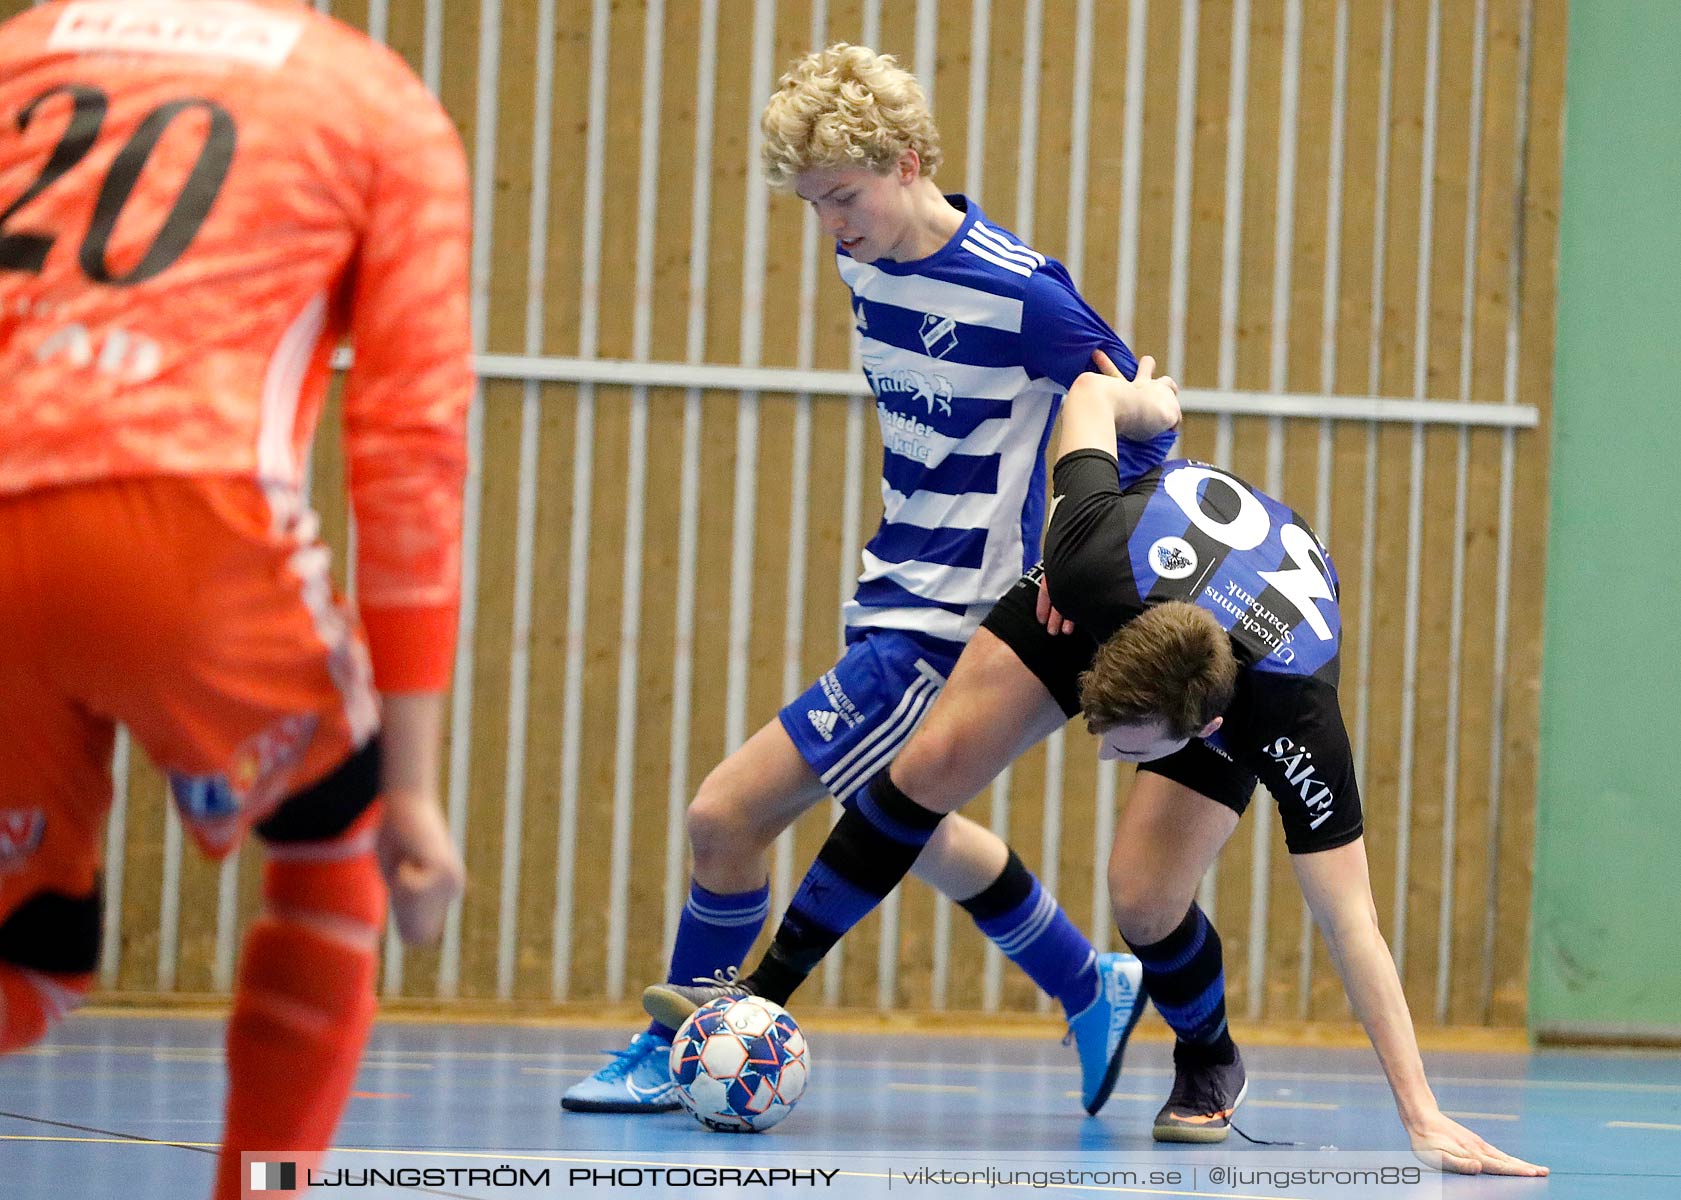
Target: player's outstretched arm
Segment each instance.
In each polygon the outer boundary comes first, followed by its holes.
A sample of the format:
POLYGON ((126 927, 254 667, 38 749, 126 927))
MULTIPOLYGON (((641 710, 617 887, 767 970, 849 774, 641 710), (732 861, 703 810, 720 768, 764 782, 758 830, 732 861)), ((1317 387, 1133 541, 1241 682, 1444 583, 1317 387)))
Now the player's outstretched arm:
POLYGON ((389 889, 392 917, 403 940, 410 945, 434 945, 442 935, 448 910, 464 889, 464 867, 439 803, 439 744, 442 726, 443 696, 437 693, 384 695, 382 709, 382 756, 384 816, 377 843, 379 863, 389 889))
POLYGON ((1349 998, 1380 1059, 1415 1154, 1429 1167, 1463 1174, 1546 1175, 1548 1169, 1507 1155, 1467 1128, 1443 1115, 1426 1079, 1408 1006, 1392 957, 1378 925, 1363 838, 1329 850, 1291 856, 1305 898, 1323 935, 1349 998))
POLYGON ((1095 449, 1114 455, 1117 436, 1141 443, 1176 427, 1181 417, 1176 384, 1170 377, 1154 378, 1154 360, 1149 355, 1139 359, 1135 379, 1128 380, 1101 349, 1093 353, 1094 370, 1079 374, 1070 389, 1063 407, 1058 458, 1080 449, 1095 449))

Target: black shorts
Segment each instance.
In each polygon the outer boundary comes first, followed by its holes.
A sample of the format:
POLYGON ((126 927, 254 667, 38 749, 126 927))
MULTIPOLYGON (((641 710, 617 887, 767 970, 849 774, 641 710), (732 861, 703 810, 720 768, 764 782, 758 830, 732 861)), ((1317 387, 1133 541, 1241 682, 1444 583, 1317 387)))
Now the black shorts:
MULTIPOLYGON (((1045 686, 1070 718, 1079 715, 1078 677, 1092 665, 1098 647, 1094 638, 1077 628, 1072 633, 1051 635, 1036 617, 1036 607, 1042 567, 1034 567, 998 601, 981 625, 1003 641, 1045 686)), ((1193 739, 1185 747, 1166 757, 1138 765, 1138 770, 1168 778, 1242 815, 1247 808, 1258 783, 1257 776, 1242 769, 1224 753, 1200 739, 1193 739)))

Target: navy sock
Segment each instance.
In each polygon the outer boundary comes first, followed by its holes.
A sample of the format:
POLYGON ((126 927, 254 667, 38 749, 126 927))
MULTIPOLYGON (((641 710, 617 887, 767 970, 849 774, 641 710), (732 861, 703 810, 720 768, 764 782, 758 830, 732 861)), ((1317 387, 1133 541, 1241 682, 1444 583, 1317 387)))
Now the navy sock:
MULTIPOLYGON (((667 982, 689 984, 697 977, 710 976, 717 970, 738 966, 756 939, 769 912, 769 883, 749 892, 726 894, 714 893, 692 880, 690 894, 681 916, 671 957, 667 982)), ((649 1032, 670 1040, 676 1031, 655 1020, 649 1024, 649 1032)))
POLYGON ((1095 950, 1012 849, 1000 877, 976 896, 960 902, 982 932, 1033 979, 1040 989, 1061 1003, 1070 1019, 1086 1008, 1097 997, 1098 985, 1095 950))
POLYGON ((1220 936, 1194 901, 1180 925, 1163 939, 1151 944, 1130 946, 1142 965, 1144 987, 1163 1017, 1193 1057, 1206 1057, 1210 1062, 1229 1062, 1236 1049, 1227 1031, 1222 950, 1220 936))
POLYGON ((745 981, 754 992, 781 1005, 786 1001, 839 938, 867 915, 903 879, 945 815, 920 806, 895 785, 885 769, 856 792, 800 884, 764 958, 745 981))

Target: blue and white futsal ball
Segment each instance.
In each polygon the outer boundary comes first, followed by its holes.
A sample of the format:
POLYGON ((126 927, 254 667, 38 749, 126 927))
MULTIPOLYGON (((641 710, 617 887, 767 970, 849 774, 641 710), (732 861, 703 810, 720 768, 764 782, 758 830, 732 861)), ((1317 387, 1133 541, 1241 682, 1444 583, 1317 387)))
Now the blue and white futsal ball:
POLYGON ((759 997, 715 999, 692 1013, 677 1031, 670 1054, 671 1073, 683 1106, 709 1129, 724 1132, 759 1132, 781 1122, 804 1092, 808 1078, 809 1056, 805 1038, 792 1017, 781 1006, 759 997))

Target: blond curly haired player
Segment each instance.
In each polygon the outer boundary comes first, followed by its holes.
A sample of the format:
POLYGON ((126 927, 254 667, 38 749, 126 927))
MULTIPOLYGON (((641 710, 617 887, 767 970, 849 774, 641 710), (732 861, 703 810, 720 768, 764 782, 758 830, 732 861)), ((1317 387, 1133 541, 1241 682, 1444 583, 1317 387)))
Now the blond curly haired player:
MULTIPOLYGON (((864 371, 875 398, 884 446, 882 523, 864 550, 860 582, 845 607, 846 649, 837 663, 709 774, 688 811, 694 877, 670 962, 669 980, 682 983, 734 968, 751 946, 768 912, 767 851, 780 832, 827 795, 854 806, 863 783, 888 763, 922 720, 991 604, 1037 559, 1045 505, 1044 448, 1063 394, 1098 351, 1131 369, 1132 353, 1079 295, 1066 270, 987 218, 972 198, 943 194, 933 178, 941 157, 939 135, 921 87, 889 54, 839 43, 805 56, 783 75, 763 114, 763 166, 771 183, 811 205, 849 291, 864 371)), ((1065 1008, 1080 1056, 1084 1107, 1097 1112, 1113 1086, 1127 1035, 1143 1008, 1138 963, 1128 955, 1098 955, 1013 852, 988 829, 959 817, 924 847, 911 870, 965 907, 983 932, 1065 1008)), ((672 1027, 657 1021, 601 1071, 567 1092, 566 1108, 635 1112, 675 1106, 664 1061, 672 1027)), ((835 877, 836 894, 869 894, 875 880, 835 877)))

